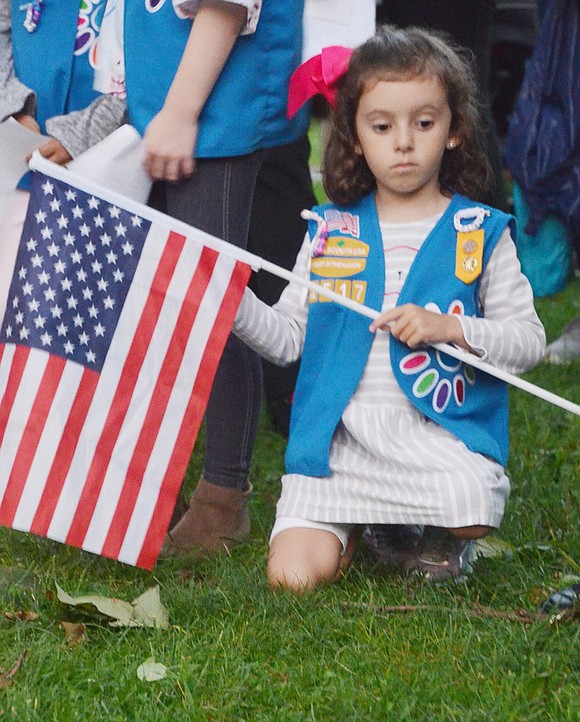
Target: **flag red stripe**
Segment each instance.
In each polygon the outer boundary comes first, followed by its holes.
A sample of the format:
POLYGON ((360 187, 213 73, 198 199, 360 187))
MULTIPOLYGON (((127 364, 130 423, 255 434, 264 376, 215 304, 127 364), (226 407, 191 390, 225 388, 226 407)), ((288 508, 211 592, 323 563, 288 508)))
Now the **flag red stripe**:
POLYGON ((79 430, 83 427, 93 399, 94 394, 98 384, 99 374, 95 371, 86 368, 83 373, 62 433, 56 453, 48 475, 46 483, 30 528, 31 532, 42 536, 46 536, 72 461, 79 439, 79 430))
POLYGON ((13 357, 7 382, 7 386, 0 404, 0 447, 1 447, 8 421, 22 377, 30 351, 28 347, 16 346, 13 357))
POLYGON ((185 236, 170 232, 151 287, 155 292, 150 292, 143 309, 119 380, 113 401, 96 448, 80 499, 66 539, 67 544, 81 547, 91 521, 92 515, 102 487, 109 462, 129 407, 142 365, 148 349, 167 290, 185 242, 185 236))
POLYGON ((34 458, 45 424, 46 420, 66 364, 66 359, 58 356, 50 356, 44 371, 23 433, 18 446, 0 508, 0 524, 7 526, 12 525, 34 458))
POLYGON ((187 292, 168 347, 136 446, 106 540, 101 551, 102 555, 117 558, 123 542, 134 508, 149 459, 157 439, 158 434, 187 345, 188 339, 218 258, 218 253, 205 246, 187 292))
POLYGON ((150 570, 156 562, 172 512, 172 505, 161 503, 166 499, 174 499, 180 488, 188 465, 217 369, 215 359, 220 357, 228 337, 240 302, 251 273, 251 267, 241 262, 237 262, 218 312, 215 323, 202 357, 193 389, 168 466, 159 494, 160 503, 156 505, 136 566, 150 570))

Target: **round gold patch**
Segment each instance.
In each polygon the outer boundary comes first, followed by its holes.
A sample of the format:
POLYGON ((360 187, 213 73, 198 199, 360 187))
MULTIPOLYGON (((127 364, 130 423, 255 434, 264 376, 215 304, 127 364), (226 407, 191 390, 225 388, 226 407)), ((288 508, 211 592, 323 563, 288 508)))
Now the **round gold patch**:
POLYGON ((463 252, 468 253, 472 253, 477 249, 477 245, 475 241, 471 240, 466 240, 462 247, 463 252))

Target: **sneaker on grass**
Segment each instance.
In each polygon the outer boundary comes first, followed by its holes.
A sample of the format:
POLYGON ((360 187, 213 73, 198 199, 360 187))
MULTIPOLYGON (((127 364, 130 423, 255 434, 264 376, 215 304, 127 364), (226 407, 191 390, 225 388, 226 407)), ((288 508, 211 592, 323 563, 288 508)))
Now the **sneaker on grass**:
POLYGON ((422 575, 424 579, 431 582, 438 583, 453 579, 460 581, 469 575, 472 570, 472 563, 474 558, 472 541, 454 537, 446 528, 426 526, 423 535, 423 549, 419 556, 416 567, 416 572, 422 575))
POLYGON ((423 547, 422 543, 423 527, 418 525, 387 525, 368 525, 363 534, 363 540, 366 548, 373 561, 388 566, 401 567, 407 570, 413 569, 417 564, 419 555, 423 547))

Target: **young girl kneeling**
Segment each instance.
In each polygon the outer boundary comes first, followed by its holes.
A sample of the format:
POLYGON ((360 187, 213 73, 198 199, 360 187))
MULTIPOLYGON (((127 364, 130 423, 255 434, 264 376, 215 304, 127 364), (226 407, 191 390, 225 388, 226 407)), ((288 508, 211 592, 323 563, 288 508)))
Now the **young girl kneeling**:
POLYGON ((345 75, 339 80, 335 115, 324 163, 325 188, 333 203, 315 208, 311 227, 296 261, 295 272, 320 284, 319 295, 290 284, 272 309, 246 290, 235 324, 235 333, 265 358, 282 365, 303 356, 293 406, 282 491, 271 539, 268 572, 269 584, 299 590, 334 580, 353 551, 359 529, 372 524, 368 542, 382 558, 436 581, 465 574, 469 567, 470 543, 500 524, 510 489, 504 470, 508 453, 506 384, 431 348, 431 343, 452 343, 511 373, 521 373, 541 360, 545 347, 544 330, 534 310, 531 289, 520 269, 515 250, 513 218, 480 203, 490 175, 483 150, 473 77, 468 64, 442 38, 419 29, 399 30, 388 26, 354 52, 345 75), (367 318, 324 298, 324 288, 334 290, 381 312, 369 327, 367 318))

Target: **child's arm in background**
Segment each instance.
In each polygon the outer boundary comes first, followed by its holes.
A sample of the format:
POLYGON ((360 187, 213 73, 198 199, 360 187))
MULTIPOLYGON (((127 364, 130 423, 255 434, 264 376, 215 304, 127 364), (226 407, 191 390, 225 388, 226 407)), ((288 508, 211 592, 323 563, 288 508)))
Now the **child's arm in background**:
POLYGON ((203 0, 198 10, 179 66, 162 109, 153 119, 146 130, 144 138, 146 151, 145 167, 152 179, 175 181, 194 172, 194 154, 197 137, 199 116, 228 57, 246 21, 247 10, 244 6, 224 0, 203 0))
POLYGON ((40 154, 52 161, 61 164, 68 162, 102 140, 119 127, 125 122, 126 104, 124 99, 111 95, 101 95, 84 109, 48 119, 46 123, 46 129, 51 138, 46 144, 39 149, 40 154))
MULTIPOLYGON (((250 289, 246 289, 232 328, 234 334, 265 359, 275 364, 285 366, 301 357, 304 341, 308 311, 307 290, 291 281, 284 289, 278 302, 271 307, 258 299, 250 289)), ((309 276, 308 266, 311 248, 310 238, 307 234, 298 255, 292 272, 308 280, 309 276)))
POLYGON ((511 373, 522 373, 537 364, 544 355, 546 342, 544 329, 535 311, 531 287, 521 270, 515 247, 507 228, 496 247, 482 276, 479 291, 479 302, 484 314, 483 318, 437 314, 412 304, 403 305, 383 314, 370 325, 371 332, 381 328, 387 329, 395 336, 412 348, 437 342, 451 343, 475 353, 482 359, 511 373), (392 323, 389 330, 387 323, 392 323))
POLYGON ((0 0, 0 123, 12 116, 23 125, 33 131, 39 132, 39 126, 35 119, 36 103, 36 97, 34 91, 19 81, 14 72, 11 38, 11 5, 10 0, 0 0))
MULTIPOLYGON (((64 164, 107 136, 123 123, 125 112, 125 102, 117 97, 109 96, 100 96, 85 109, 49 119, 46 123, 47 133, 53 137, 38 150, 42 155, 55 163, 64 164)), ((11 39, 11 10, 9 0, 0 0, 0 122, 11 116, 23 125, 34 132, 41 132, 35 117, 37 101, 35 92, 19 81, 14 72, 11 39)))

